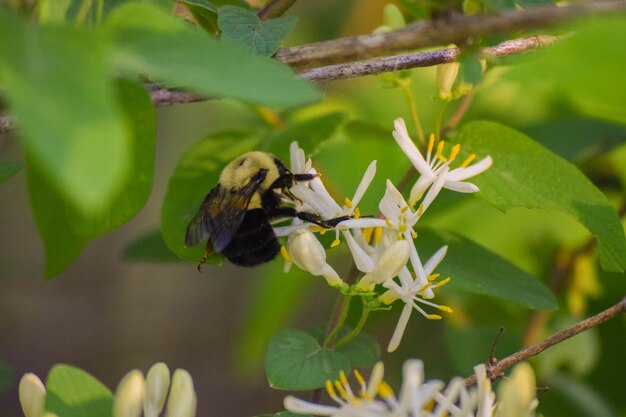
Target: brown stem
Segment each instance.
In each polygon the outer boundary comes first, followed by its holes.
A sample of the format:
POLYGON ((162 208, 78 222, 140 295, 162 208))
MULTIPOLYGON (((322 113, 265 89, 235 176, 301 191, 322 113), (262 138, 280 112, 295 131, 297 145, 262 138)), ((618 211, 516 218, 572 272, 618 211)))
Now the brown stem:
POLYGON ((445 125, 442 131, 442 136, 445 136, 446 133, 453 129, 458 125, 469 108, 475 96, 474 92, 471 92, 463 97, 460 104, 452 115, 448 120, 445 125))
MULTIPOLYGON (((536 355, 548 348, 580 333, 588 329, 596 326, 622 313, 626 312, 626 296, 620 302, 596 315, 582 321, 542 341, 529 346, 497 362, 487 368, 488 377, 492 380, 502 377, 504 370, 519 362, 536 355)), ((476 377, 474 375, 466 378, 465 383, 467 387, 476 383, 476 377)))
POLYGON ((297 0, 270 0, 268 3, 257 15, 261 20, 266 20, 279 17, 283 15, 295 2, 297 0))
POLYGON ((566 6, 545 6, 529 8, 524 10, 506 11, 489 15, 464 16, 430 22, 416 21, 400 29, 387 32, 343 38, 280 49, 274 57, 279 60, 295 68, 308 68, 388 55, 414 49, 443 45, 454 44, 460 45, 471 44, 477 37, 511 33, 519 30, 545 28, 565 23, 584 16, 602 14, 614 14, 626 11, 626 0, 616 1, 597 1, 571 4, 566 6))

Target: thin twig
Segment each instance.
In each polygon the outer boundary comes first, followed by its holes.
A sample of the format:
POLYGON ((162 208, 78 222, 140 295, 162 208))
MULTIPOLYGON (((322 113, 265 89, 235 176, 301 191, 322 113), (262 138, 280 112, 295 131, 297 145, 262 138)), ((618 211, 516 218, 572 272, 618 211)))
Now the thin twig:
POLYGON ((266 20, 279 17, 283 15, 295 2, 297 0, 270 0, 268 3, 257 15, 261 20, 266 20))
MULTIPOLYGON (((596 315, 582 321, 542 341, 529 346, 495 363, 487 368, 488 377, 492 380, 499 378, 503 375, 504 370, 515 364, 540 353, 550 347, 615 317, 622 313, 626 312, 626 296, 620 302, 596 315)), ((476 376, 471 376, 465 379, 466 387, 476 383, 476 376)))
MULTIPOLYGON (((437 50, 373 59, 342 64, 332 65, 306 70, 299 73, 302 78, 317 81, 327 81, 371 75, 421 67, 425 67, 454 62, 460 52, 460 48, 447 48, 437 50)), ((504 42, 496 46, 483 49, 482 55, 486 57, 501 57, 524 53, 554 43, 558 38, 554 36, 540 35, 531 37, 516 39, 504 42)))
POLYGON ((304 45, 280 49, 274 57, 279 60, 295 68, 308 68, 347 62, 388 55, 414 49, 451 44, 464 45, 471 44, 477 37, 511 33, 520 30, 543 28, 565 23, 584 16, 603 14, 614 14, 626 11, 626 0, 617 1, 597 1, 572 4, 565 6, 545 6, 529 8, 524 10, 506 11, 486 16, 482 15, 466 16, 429 22, 417 21, 399 29, 387 32, 341 38, 304 45))

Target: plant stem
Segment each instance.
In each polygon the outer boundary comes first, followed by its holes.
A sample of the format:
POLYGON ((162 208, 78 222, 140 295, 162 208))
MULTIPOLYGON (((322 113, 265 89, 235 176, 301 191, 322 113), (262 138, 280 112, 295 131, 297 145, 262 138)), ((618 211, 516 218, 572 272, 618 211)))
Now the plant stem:
POLYGON ((352 341, 362 330, 367 320, 370 311, 364 298, 362 298, 363 310, 360 319, 356 326, 350 333, 340 340, 339 340, 335 346, 335 349, 338 349, 346 345, 352 341))
POLYGON ((338 299, 336 302, 342 306, 338 308, 336 307, 333 313, 334 313, 329 322, 329 329, 332 328, 323 344, 322 348, 331 348, 334 340, 344 326, 347 316, 352 295, 344 295, 343 298, 338 299))
POLYGON ((448 103, 449 102, 445 101, 442 104, 436 119, 435 124, 435 138, 438 142, 441 138, 441 127, 443 123, 443 120, 448 103))
POLYGON ((407 78, 402 80, 398 80, 398 84, 405 95, 409 108, 413 122, 416 128, 420 144, 425 145, 425 139, 424 134, 416 107, 415 100, 411 86, 411 78, 407 78))
POLYGON ((83 0, 79 8, 78 12, 76 16, 76 24, 81 25, 84 23, 91 8, 92 4, 92 0, 83 0))

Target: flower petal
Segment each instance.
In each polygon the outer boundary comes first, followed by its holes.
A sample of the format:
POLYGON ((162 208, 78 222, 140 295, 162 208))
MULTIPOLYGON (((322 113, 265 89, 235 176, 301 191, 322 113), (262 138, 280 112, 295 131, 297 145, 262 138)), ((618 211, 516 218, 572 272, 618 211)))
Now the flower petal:
POLYGON ((395 129, 392 134, 397 143, 415 168, 422 174, 426 174, 431 172, 430 168, 414 143, 409 136, 407 131, 405 121, 401 118, 399 118, 394 121, 394 127, 395 129))
POLYGON ((405 304, 391 339, 387 348, 387 352, 392 352, 396 350, 400 343, 409 320, 411 314, 413 309, 411 304, 405 304))
POLYGON ((310 414, 322 416, 330 416, 337 412, 339 409, 336 407, 312 403, 302 400, 292 396, 288 396, 284 398, 284 406, 286 410, 294 413, 303 414, 310 414))
POLYGON ((424 266, 424 271, 427 276, 432 274, 435 269, 441 262, 447 253, 448 247, 447 245, 442 247, 428 260, 424 266))
POLYGON ((371 183, 375 175, 376 171, 376 167, 377 161, 375 160, 370 163, 363 176, 356 190, 352 200, 353 207, 357 207, 361 199, 371 183))
POLYGON ((453 181, 461 181, 466 179, 477 175, 485 171, 492 165, 493 161, 491 157, 488 156, 466 168, 457 168, 451 171, 449 175, 449 179, 453 181))
POLYGON ((290 144, 290 153, 291 173, 305 173, 305 154, 303 150, 299 146, 297 141, 295 141, 290 144))
POLYGON ((372 271, 374 268, 374 261, 358 244, 349 231, 342 231, 351 252, 356 266, 359 271, 367 273, 372 271))
POLYGON ((467 182, 453 181, 448 180, 443 187, 450 190, 463 193, 474 193, 480 191, 479 188, 475 184, 467 182))

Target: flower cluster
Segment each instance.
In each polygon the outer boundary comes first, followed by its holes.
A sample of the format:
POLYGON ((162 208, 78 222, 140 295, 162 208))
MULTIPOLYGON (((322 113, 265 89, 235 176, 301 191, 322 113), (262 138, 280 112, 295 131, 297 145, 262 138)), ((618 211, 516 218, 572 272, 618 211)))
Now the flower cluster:
POLYGON ((498 404, 484 365, 474 367, 477 386, 467 387, 463 378, 455 377, 447 385, 437 380, 425 381, 422 361, 413 359, 404 363, 402 386, 398 396, 383 379, 384 369, 381 362, 377 363, 373 369, 367 383, 357 370, 353 373, 360 387, 357 393, 352 390, 346 376, 342 371, 339 380, 326 382, 326 392, 337 405, 323 405, 302 400, 289 395, 283 400, 286 410, 296 413, 321 416, 344 417, 433 417, 438 416, 461 417, 535 417, 534 411, 538 403, 535 397, 535 383, 532 368, 523 362, 514 368, 511 378, 501 384, 498 404))
MULTIPOLYGON (((112 417, 141 417, 143 412, 143 417, 158 417, 165 408, 167 417, 195 417, 196 411, 197 399, 191 376, 186 370, 178 369, 173 373, 170 385, 170 371, 164 363, 157 363, 151 367, 145 378, 140 370, 134 370, 125 375, 119 383, 114 398, 112 413, 112 417)), ((32 373, 28 373, 21 378, 19 386, 19 397, 25 417, 58 417, 55 413, 45 412, 46 389, 40 379, 32 373)))
MULTIPOLYGON (((352 289, 363 294, 375 294, 376 286, 382 286, 386 291, 376 300, 384 306, 401 299, 405 306, 388 347, 388 351, 393 351, 398 347, 412 311, 416 310, 429 319, 441 319, 438 314, 427 313, 421 305, 451 313, 450 307, 436 304, 429 300, 435 297, 435 289, 445 284, 450 278, 440 279, 434 271, 446 255, 447 246, 440 248, 424 263, 413 241, 417 236, 415 226, 443 188, 466 193, 478 192, 477 185, 464 181, 488 169, 492 162, 489 156, 472 165, 475 155, 470 155, 456 168, 450 169, 460 150, 460 145, 453 146, 448 156, 444 155, 445 143, 440 140, 436 145, 434 135, 430 137, 426 157, 421 154, 409 136, 403 119, 396 119, 392 136, 420 175, 411 190, 409 200, 405 200, 400 191, 388 179, 384 194, 379 203, 380 216, 375 217, 361 216, 358 205, 371 183, 376 173, 376 161, 370 162, 352 198, 345 198, 342 206, 333 199, 319 176, 308 183, 299 183, 290 188, 290 192, 295 198, 296 209, 315 213, 326 219, 347 219, 334 226, 335 239, 330 246, 335 247, 344 239, 348 246, 356 267, 362 274, 352 289)), ((326 250, 313 232, 326 233, 326 229, 295 219, 291 225, 274 228, 277 236, 288 236, 287 244, 281 251, 288 269, 292 263, 316 276, 323 276, 330 285, 348 291, 347 286, 332 266, 327 263, 326 250)), ((295 141, 291 146, 291 170, 295 173, 317 174, 310 160, 305 160, 304 152, 295 141)))

